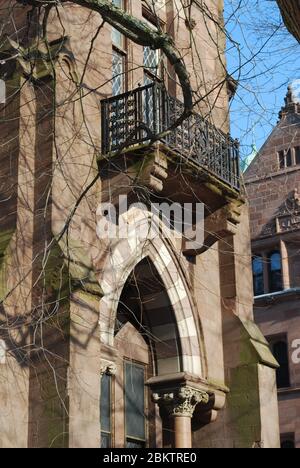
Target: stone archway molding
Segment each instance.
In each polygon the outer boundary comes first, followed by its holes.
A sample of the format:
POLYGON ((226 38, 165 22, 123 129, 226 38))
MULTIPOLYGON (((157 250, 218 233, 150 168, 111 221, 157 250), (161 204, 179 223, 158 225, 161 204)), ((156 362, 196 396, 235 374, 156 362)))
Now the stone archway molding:
POLYGON ((199 333, 193 309, 193 305, 179 260, 174 254, 176 239, 172 239, 172 236, 153 214, 135 207, 123 215, 126 219, 128 236, 117 239, 111 239, 100 237, 106 252, 96 262, 99 283, 104 294, 100 302, 100 329, 101 343, 110 347, 114 347, 114 333, 117 310, 122 291, 130 275, 138 264, 146 258, 150 259, 164 284, 170 303, 173 309, 180 340, 182 371, 203 378, 204 361, 203 352, 201 348, 199 333), (157 224, 162 235, 149 238, 143 234, 152 222, 157 224))

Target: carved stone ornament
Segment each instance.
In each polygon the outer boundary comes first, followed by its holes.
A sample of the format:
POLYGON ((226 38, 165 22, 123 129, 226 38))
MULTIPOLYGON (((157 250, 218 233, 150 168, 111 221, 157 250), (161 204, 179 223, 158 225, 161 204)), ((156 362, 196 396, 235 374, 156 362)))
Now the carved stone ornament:
POLYGON ((294 189, 293 191, 284 203, 280 207, 277 212, 274 218, 262 228, 261 236, 269 236, 284 232, 300 229, 300 194, 298 193, 298 189, 294 189))
POLYGON ((100 370, 101 376, 106 374, 107 375, 113 376, 116 375, 117 371, 117 367, 115 363, 106 360, 102 360, 101 363, 100 370))
POLYGON ((168 413, 169 416, 179 416, 188 417, 192 418, 196 407, 199 404, 207 404, 209 401, 209 396, 206 392, 190 387, 181 387, 169 393, 165 393, 161 392, 153 394, 153 401, 158 404, 160 408, 164 408, 168 413))
POLYGON ((282 206, 277 215, 277 232, 283 232, 296 229, 299 229, 300 225, 300 196, 296 188, 289 197, 283 207, 282 206))

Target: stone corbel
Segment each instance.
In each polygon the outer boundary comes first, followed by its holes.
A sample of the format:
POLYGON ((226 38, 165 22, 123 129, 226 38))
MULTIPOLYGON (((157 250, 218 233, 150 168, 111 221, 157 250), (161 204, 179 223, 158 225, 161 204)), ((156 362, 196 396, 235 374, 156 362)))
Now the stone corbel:
POLYGON ((153 393, 153 401, 164 411, 166 411, 169 417, 187 417, 192 418, 195 410, 196 406, 200 404, 208 404, 210 396, 205 392, 198 389, 187 386, 183 387, 176 388, 167 393, 163 392, 159 392, 153 393))
POLYGON ((101 376, 106 375, 112 376, 116 375, 117 371, 117 367, 116 364, 110 361, 105 360, 101 360, 100 367, 100 372, 101 376))
POLYGON ((157 192, 162 192, 163 188, 163 182, 167 179, 168 175, 168 166, 167 157, 163 153, 159 151, 159 147, 156 147, 150 155, 145 157, 146 163, 141 167, 140 174, 138 174, 138 181, 148 188, 157 192))
POLYGON ((241 209, 243 204, 235 202, 231 202, 208 216, 204 221, 204 239, 203 246, 196 242, 194 243, 189 240, 183 239, 183 243, 182 248, 183 254, 189 256, 194 255, 192 256, 198 255, 206 251, 217 242, 231 235, 236 235, 238 225, 240 221, 241 209))

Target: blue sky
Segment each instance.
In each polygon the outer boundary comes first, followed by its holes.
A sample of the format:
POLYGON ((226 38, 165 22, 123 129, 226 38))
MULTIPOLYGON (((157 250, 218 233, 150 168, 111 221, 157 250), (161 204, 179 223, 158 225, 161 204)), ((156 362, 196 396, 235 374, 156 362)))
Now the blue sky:
POLYGON ((254 142, 259 150, 279 118, 278 113, 283 104, 288 84, 295 79, 300 79, 300 46, 282 25, 280 16, 275 0, 225 0, 225 17, 228 34, 227 53, 228 71, 240 82, 236 97, 231 105, 231 135, 240 139, 242 158, 251 153, 251 146, 254 142))

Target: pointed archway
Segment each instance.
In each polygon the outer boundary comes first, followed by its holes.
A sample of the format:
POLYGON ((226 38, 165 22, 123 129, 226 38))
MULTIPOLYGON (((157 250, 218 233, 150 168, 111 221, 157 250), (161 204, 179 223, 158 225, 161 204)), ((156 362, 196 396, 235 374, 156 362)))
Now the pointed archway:
MULTIPOLYGON (((200 320, 196 313, 188 284, 186 279, 184 267, 176 254, 171 240, 158 237, 151 239, 139 240, 140 225, 146 221, 144 217, 131 226, 128 238, 120 239, 110 243, 106 248, 106 255, 102 255, 97 268, 99 272, 98 279, 104 294, 100 302, 100 328, 101 342, 109 347, 114 347, 115 322, 121 295, 124 287, 128 279, 137 266, 146 258, 151 262, 158 275, 163 286, 162 301, 167 301, 172 311, 174 322, 173 326, 178 329, 178 359, 180 363, 180 371, 189 373, 199 377, 205 378, 206 368, 204 345, 202 337, 200 320)), ((155 307, 159 307, 157 297, 155 307)), ((146 212, 146 216, 151 215, 146 212)))
MULTIPOLYGON (((161 223, 151 213, 135 208, 126 213, 126 236, 102 239, 101 255, 96 262, 99 282, 104 295, 100 301, 100 316, 99 320, 101 340, 104 356, 113 356, 113 363, 118 362, 117 336, 125 325, 130 323, 150 347, 153 370, 153 377, 146 382, 146 386, 152 389, 152 399, 160 410, 161 418, 170 422, 170 431, 174 436, 168 446, 179 448, 191 448, 191 423, 195 408, 201 404, 205 409, 210 401, 210 388, 206 381, 206 362, 199 316, 193 303, 183 261, 178 253, 178 243, 169 235, 147 236, 143 235, 153 223, 161 223)), ((119 369, 104 357, 103 374, 110 373, 112 369, 115 376, 114 381, 118 383, 119 369)), ((164 227, 160 224, 156 232, 163 234, 164 227)), ((121 439, 126 442, 126 436, 121 439)))

